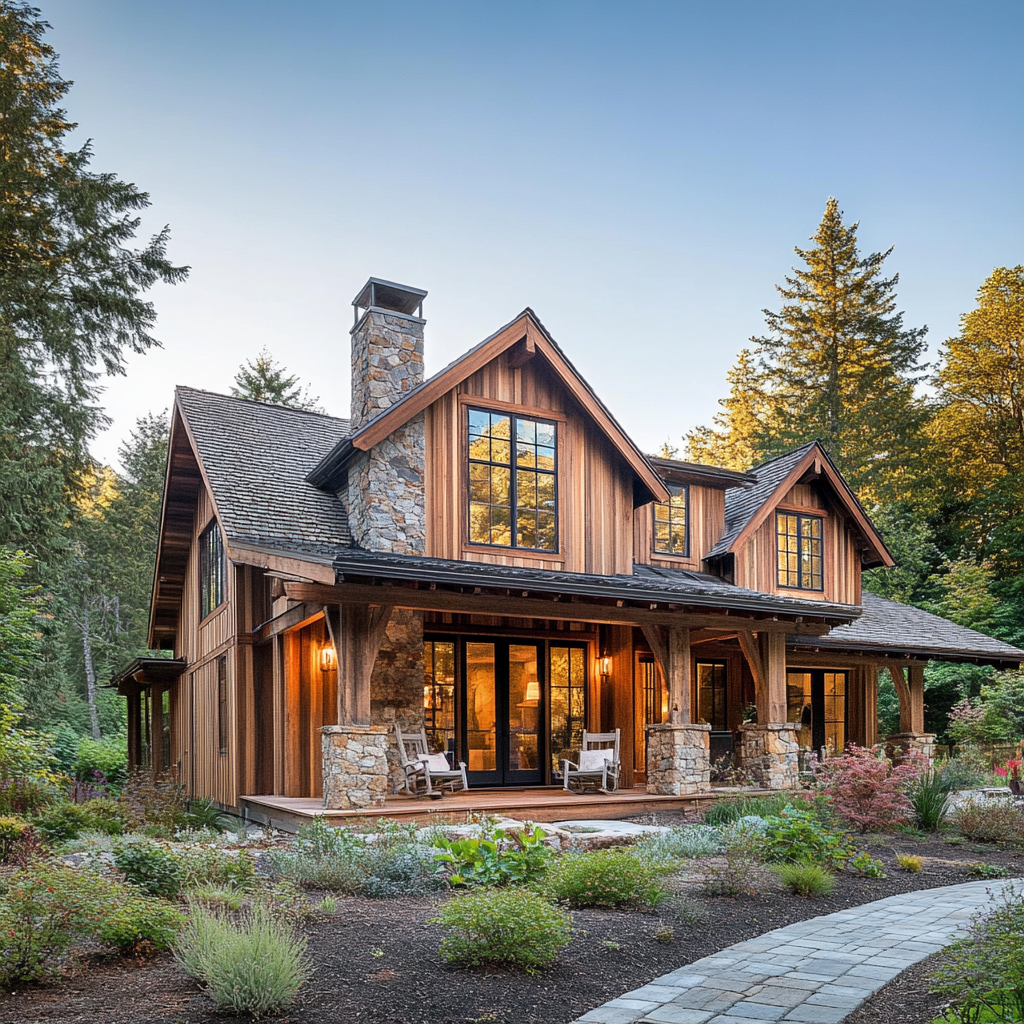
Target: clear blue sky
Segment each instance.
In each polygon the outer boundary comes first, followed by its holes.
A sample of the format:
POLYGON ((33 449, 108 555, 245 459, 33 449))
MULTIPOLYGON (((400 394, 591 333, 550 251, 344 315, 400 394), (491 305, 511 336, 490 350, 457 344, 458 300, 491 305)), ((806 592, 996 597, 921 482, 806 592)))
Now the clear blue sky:
POLYGON ((859 222, 865 251, 896 245, 889 265, 900 273, 900 305, 910 326, 929 325, 932 347, 950 334, 992 267, 1024 262, 1024 6, 1018 0, 960 3, 683 2, 567 0, 466 3, 40 0, 65 76, 75 80, 68 109, 96 146, 95 167, 134 181, 153 195, 148 227, 171 224, 173 258, 194 268, 187 285, 155 292, 163 350, 132 359, 127 379, 111 381, 105 399, 115 424, 95 448, 108 461, 138 414, 168 406, 176 382, 225 392, 239 363, 263 346, 307 380, 332 414, 348 412, 350 300, 370 274, 427 288, 427 372, 436 370, 530 305, 638 443, 648 451, 712 417, 736 353, 763 325, 761 308, 777 304, 774 288, 794 263, 792 248, 812 234, 830 194, 859 222))

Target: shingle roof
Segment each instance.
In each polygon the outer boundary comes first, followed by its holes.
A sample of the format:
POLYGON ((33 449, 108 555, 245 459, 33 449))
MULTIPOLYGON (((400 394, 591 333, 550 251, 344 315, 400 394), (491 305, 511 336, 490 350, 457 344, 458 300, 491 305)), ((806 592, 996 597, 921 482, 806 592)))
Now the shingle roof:
POLYGON ((860 614, 858 607, 825 602, 816 602, 747 590, 712 575, 691 571, 635 565, 633 575, 604 575, 577 573, 367 551, 352 547, 338 552, 333 564, 340 582, 354 575, 401 581, 419 581, 453 585, 524 589, 540 593, 571 594, 590 597, 683 604, 828 618, 846 621, 860 614))
POLYGON ((750 488, 731 488, 726 491, 725 508, 725 532, 716 544, 705 557, 712 558, 727 552, 746 526, 764 504, 768 501, 785 478, 816 443, 810 442, 763 464, 750 471, 750 475, 756 478, 756 484, 750 488))
MULTIPOLYGON (((990 663, 1011 663, 1015 665, 1024 661, 1024 651, 997 639, 959 625, 920 609, 893 601, 865 591, 862 596, 863 616, 852 622, 836 627, 826 636, 813 639, 813 646, 832 649, 881 650, 955 661, 974 660, 990 663)), ((806 637, 789 637, 791 643, 805 645, 809 642, 806 637)))
POLYGON ((333 555, 339 547, 352 542, 345 512, 336 495, 323 492, 304 481, 311 468, 349 432, 349 420, 182 387, 176 389, 176 401, 185 419, 211 487, 229 544, 235 542, 301 553, 333 555))

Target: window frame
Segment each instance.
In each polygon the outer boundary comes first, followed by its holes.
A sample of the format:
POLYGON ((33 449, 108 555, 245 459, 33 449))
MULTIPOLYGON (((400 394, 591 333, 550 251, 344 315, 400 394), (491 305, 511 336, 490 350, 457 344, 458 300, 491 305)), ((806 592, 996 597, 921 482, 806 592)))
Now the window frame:
POLYGON ((199 539, 199 564, 200 622, 204 621, 224 604, 227 598, 227 580, 226 557, 222 533, 217 520, 213 519, 201 533, 199 539), (216 603, 211 603, 211 586, 215 591, 216 603), (215 537, 215 542, 210 541, 215 537))
POLYGON ((229 700, 228 689, 227 660, 226 656, 221 656, 216 659, 216 682, 218 755, 227 755, 230 740, 229 731, 229 700))
POLYGON ((794 511, 781 508, 775 508, 775 525, 776 557, 775 562, 776 584, 779 588, 816 593, 824 593, 826 584, 825 575, 825 546, 824 515, 794 511), (796 538, 797 542, 798 568, 796 572, 797 582, 793 584, 782 580, 783 572, 788 578, 790 569, 782 570, 779 564, 780 548, 780 539, 783 535, 779 528, 780 517, 790 517, 797 520, 796 538), (817 538, 808 535, 808 540, 818 540, 820 545, 820 586, 814 586, 813 561, 810 574, 812 582, 812 586, 805 586, 803 582, 804 573, 798 562, 802 557, 802 546, 804 538, 804 523, 818 522, 819 534, 817 538))
POLYGON ((657 529, 657 507, 662 506, 669 509, 669 528, 671 537, 672 517, 672 509, 679 508, 670 503, 658 502, 653 502, 651 511, 652 545, 652 554, 663 557, 672 558, 690 558, 690 531, 689 527, 690 513, 690 503, 689 484, 666 484, 672 497, 683 496, 683 522, 684 540, 683 551, 666 551, 658 548, 657 529))
POLYGON ((694 661, 694 674, 696 694, 696 710, 698 719, 709 723, 713 732, 722 732, 729 731, 729 660, 721 658, 701 658, 694 661), (701 705, 701 694, 700 669, 703 665, 712 669, 712 683, 710 690, 714 696, 720 691, 722 707, 718 708, 717 700, 713 700, 714 706, 711 711, 719 710, 722 724, 721 728, 717 728, 711 718, 703 715, 704 710, 701 705), (717 670, 721 670, 721 687, 715 685, 717 670))
POLYGON ((540 557, 559 557, 561 552, 560 505, 559 493, 561 418, 556 414, 546 415, 538 411, 513 409, 466 403, 462 422, 465 451, 463 462, 464 499, 462 505, 465 517, 464 542, 468 547, 500 551, 528 552, 540 557), (554 546, 550 548, 518 545, 518 498, 517 423, 520 419, 551 427, 554 434, 554 467, 551 471, 535 467, 521 467, 530 472, 552 476, 554 483, 554 546), (471 537, 472 484, 470 467, 475 464, 510 470, 509 489, 510 541, 508 545, 475 540, 471 537), (473 412, 510 417, 510 460, 508 464, 471 458, 470 419, 473 412))

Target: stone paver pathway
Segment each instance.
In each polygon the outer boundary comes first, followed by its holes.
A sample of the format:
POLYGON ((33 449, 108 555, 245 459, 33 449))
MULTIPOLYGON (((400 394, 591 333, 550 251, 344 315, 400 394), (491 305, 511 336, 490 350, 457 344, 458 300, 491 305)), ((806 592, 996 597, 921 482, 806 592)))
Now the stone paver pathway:
POLYGON ((780 928, 722 950, 593 1009, 578 1019, 577 1024, 758 1024, 768 1021, 803 1022, 807 1024, 836 1024, 899 973, 952 942, 974 914, 988 903, 990 890, 994 895, 1007 886, 1024 887, 1024 880, 1011 879, 1004 881, 981 881, 899 895, 780 928))

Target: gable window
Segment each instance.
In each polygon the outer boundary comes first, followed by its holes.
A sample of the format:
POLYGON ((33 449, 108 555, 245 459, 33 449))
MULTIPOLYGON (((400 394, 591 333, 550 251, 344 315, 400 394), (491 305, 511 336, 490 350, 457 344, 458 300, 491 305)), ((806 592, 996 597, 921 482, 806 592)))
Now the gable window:
POLYGON ((200 616, 203 620, 225 600, 225 562, 222 538, 218 525, 214 521, 200 537, 200 616))
POLYGON ((819 517, 778 511, 776 515, 777 531, 777 578, 779 587, 823 591, 823 520, 819 517))
POLYGON ((688 534, 687 525, 688 487, 669 485, 671 495, 669 503, 654 502, 654 530, 653 543, 655 552, 683 556, 688 555, 688 534))
POLYGON ((472 408, 468 410, 469 424, 469 538, 470 543, 548 551, 557 551, 556 424, 538 419, 472 408))

